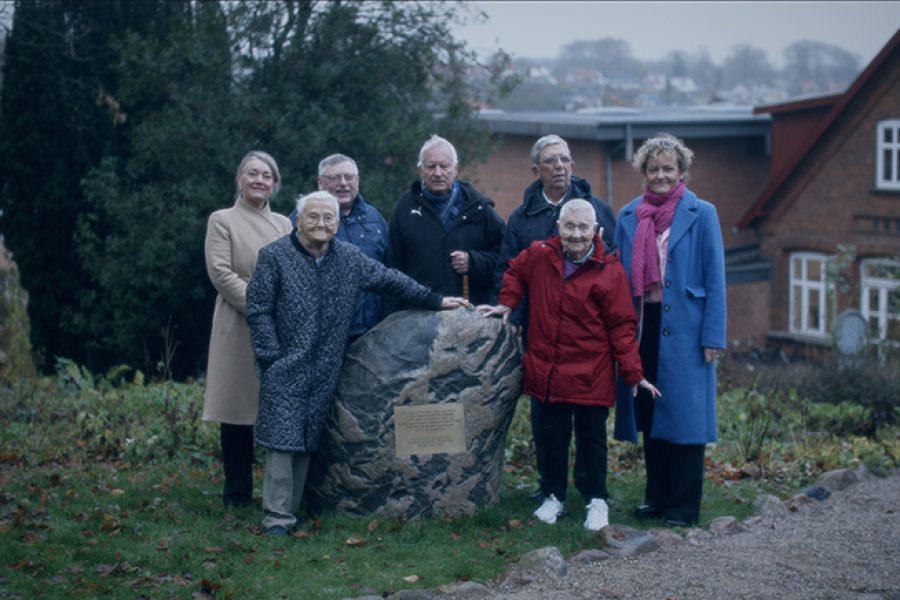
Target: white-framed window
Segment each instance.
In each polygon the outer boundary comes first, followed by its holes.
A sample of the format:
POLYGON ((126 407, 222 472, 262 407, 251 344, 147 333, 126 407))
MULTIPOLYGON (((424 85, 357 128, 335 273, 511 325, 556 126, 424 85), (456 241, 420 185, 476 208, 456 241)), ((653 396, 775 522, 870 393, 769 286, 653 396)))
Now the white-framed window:
POLYGON ((900 190, 900 119, 892 119, 879 122, 877 126, 876 161, 876 189, 900 190))
POLYGON ((827 254, 803 252, 790 254, 789 332, 818 337, 827 337, 829 313, 828 286, 826 274, 827 254))
POLYGON ((900 261, 887 258, 861 260, 860 282, 861 312, 868 323, 870 338, 880 341, 886 340, 900 341, 900 261))

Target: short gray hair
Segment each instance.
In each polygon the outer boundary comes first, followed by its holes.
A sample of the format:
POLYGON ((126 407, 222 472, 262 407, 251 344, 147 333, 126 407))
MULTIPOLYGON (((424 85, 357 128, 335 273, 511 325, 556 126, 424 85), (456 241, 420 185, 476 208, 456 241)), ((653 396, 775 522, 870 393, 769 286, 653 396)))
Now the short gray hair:
POLYGON ((312 200, 317 201, 325 201, 332 205, 332 207, 337 215, 339 211, 339 203, 336 197, 329 192, 325 191, 317 191, 306 195, 302 195, 297 198, 296 205, 296 210, 299 217, 303 212, 308 202, 312 200))
POLYGON ((538 139, 532 147, 530 154, 533 164, 537 165, 539 163, 540 155, 544 148, 552 145, 561 144, 565 146, 571 155, 568 144, 563 138, 555 134, 549 134, 538 139))
POLYGON ((239 184, 237 182, 243 173, 247 164, 252 160, 258 160, 264 163, 271 169, 273 177, 273 186, 270 198, 278 193, 281 187, 281 181, 280 172, 277 163, 273 157, 264 151, 254 150, 247 153, 240 162, 236 172, 236 192, 235 201, 239 198, 241 193, 239 184))
POLYGON ((424 154, 430 149, 440 145, 447 145, 450 149, 454 164, 454 166, 458 166, 458 156, 455 147, 446 139, 434 133, 423 145, 420 150, 417 164, 417 168, 421 168, 424 154))
POLYGON ((318 175, 320 176, 324 175, 324 171, 327 167, 348 162, 352 164, 354 169, 358 171, 358 167, 353 159, 343 154, 337 153, 324 158, 319 162, 318 169, 318 175))
POLYGON ((561 207, 559 215, 559 222, 570 213, 573 212, 589 211, 595 225, 597 222, 596 212, 591 203, 583 199, 576 198, 567 201, 561 207))

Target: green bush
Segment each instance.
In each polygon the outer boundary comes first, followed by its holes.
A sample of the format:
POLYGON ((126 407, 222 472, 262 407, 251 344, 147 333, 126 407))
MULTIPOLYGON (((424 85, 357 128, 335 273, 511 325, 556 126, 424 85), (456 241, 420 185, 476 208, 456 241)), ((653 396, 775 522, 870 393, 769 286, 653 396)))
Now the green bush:
MULTIPOLYGON (((803 418, 807 417, 809 403, 832 405, 850 404, 862 409, 851 411, 845 407, 839 420, 848 425, 847 418, 856 422, 851 429, 855 434, 873 436, 880 430, 896 425, 900 420, 900 377, 895 376, 900 369, 897 359, 881 360, 872 356, 850 361, 832 360, 820 361, 732 363, 722 372, 720 396, 728 393, 721 390, 751 389, 771 399, 770 408, 777 415, 775 427, 784 427, 780 416, 790 416, 792 411, 799 410, 803 418)), ((825 408, 815 411, 813 425, 820 423, 832 409, 825 408)), ((793 428, 801 424, 792 421, 789 426, 793 428)))
POLYGON ((13 382, 25 377, 35 376, 35 369, 32 357, 29 336, 29 323, 27 313, 28 297, 21 285, 17 267, 12 263, 10 254, 0 244, 0 262, 5 262, 10 266, 0 270, 0 352, 3 356, 0 362, 0 381, 13 382))
POLYGON ((217 431, 201 425, 202 387, 196 384, 182 384, 169 381, 147 385, 141 372, 132 373, 128 367, 116 367, 104 376, 97 377, 73 362, 60 359, 54 376, 22 380, 0 389, 0 416, 7 425, 0 433, 0 442, 18 460, 29 464, 64 463, 75 460, 134 461, 168 461, 176 454, 187 454, 198 460, 210 460, 218 450, 217 431), (67 444, 55 443, 59 439, 70 440, 67 444))
POLYGON ((898 423, 900 403, 900 377, 897 377, 898 366, 893 364, 882 364, 876 360, 872 359, 843 364, 828 363, 804 381, 801 388, 809 398, 815 402, 825 402, 833 404, 852 403, 867 409, 866 425, 861 432, 867 435, 874 435, 877 430, 898 423))
POLYGON ((863 406, 849 402, 843 402, 838 404, 824 403, 812 403, 808 406, 807 417, 807 428, 811 431, 826 431, 830 434, 838 436, 861 435, 870 435, 872 422, 871 415, 871 410, 863 406))

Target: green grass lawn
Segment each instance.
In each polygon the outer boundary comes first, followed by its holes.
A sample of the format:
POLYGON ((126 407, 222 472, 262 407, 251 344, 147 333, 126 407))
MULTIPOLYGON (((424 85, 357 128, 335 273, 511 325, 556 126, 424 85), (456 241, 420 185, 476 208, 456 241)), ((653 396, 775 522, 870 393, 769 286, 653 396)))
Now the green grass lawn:
MULTIPOLYGON (((584 502, 573 488, 568 496, 567 513, 555 526, 546 526, 531 517, 536 505, 528 498, 535 486, 526 403, 521 401, 507 439, 507 463, 500 502, 470 517, 407 522, 326 514, 307 520, 291 538, 269 538, 261 534, 259 507, 224 510, 221 501, 221 466, 217 459, 217 427, 199 424, 200 386, 195 384, 145 384, 141 381, 109 383, 70 365, 56 377, 0 389, 0 598, 191 598, 203 593, 218 598, 342 598, 465 581, 491 581, 526 551, 556 545, 564 555, 595 546, 593 535, 583 529, 584 502)), ((750 516, 753 500, 761 490, 786 496, 799 491, 825 469, 866 463, 877 469, 894 468, 898 461, 898 431, 894 426, 871 438, 836 435, 799 435, 791 429, 770 429, 751 463, 744 459, 753 442, 740 439, 731 421, 738 418, 723 409, 722 431, 732 435, 707 452, 707 473, 701 527, 719 515, 750 516)), ((611 441, 608 480, 611 496, 610 522, 645 528, 661 524, 635 521, 630 512, 642 500, 643 468, 637 447, 611 441)), ((261 492, 262 468, 256 467, 257 496, 261 492)), ((723 406, 735 400, 725 395, 723 406)))
MULTIPOLYGON (((452 581, 490 581, 523 553, 547 545, 557 546, 565 554, 593 546, 593 535, 582 528, 585 506, 573 489, 567 503, 567 514, 552 528, 535 521, 530 512, 536 507, 529 497, 531 487, 518 489, 512 475, 498 505, 486 508, 471 518, 435 519, 407 522, 326 514, 305 523, 300 532, 286 539, 261 536, 259 507, 226 510, 221 506, 218 464, 197 467, 186 461, 140 466, 124 463, 50 465, 33 468, 5 468, 3 472, 3 518, 0 525, 2 551, 0 590, 10 596, 87 597, 106 594, 112 597, 188 597, 197 590, 216 590, 216 597, 247 598, 339 598, 367 593, 383 593, 409 587, 431 587, 452 581)), ((612 521, 645 528, 653 524, 635 522, 629 513, 641 498, 640 473, 632 470, 611 475, 612 521)), ((742 517, 750 513, 748 503, 737 504, 730 491, 714 489, 706 492, 705 518, 727 513, 742 517)))

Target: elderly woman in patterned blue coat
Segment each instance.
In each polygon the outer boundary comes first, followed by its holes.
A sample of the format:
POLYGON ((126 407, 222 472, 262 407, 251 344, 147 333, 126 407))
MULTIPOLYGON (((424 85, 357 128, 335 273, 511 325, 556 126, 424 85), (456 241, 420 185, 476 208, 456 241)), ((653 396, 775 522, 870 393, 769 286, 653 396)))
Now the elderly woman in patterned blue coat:
POLYGON ((298 199, 297 228, 289 234, 266 246, 259 253, 256 270, 247 290, 247 312, 257 369, 260 375, 260 403, 255 432, 256 442, 267 449, 263 490, 264 526, 268 535, 285 535, 295 526, 311 453, 318 449, 325 422, 339 378, 348 332, 360 294, 366 290, 397 296, 405 302, 431 309, 471 306, 462 298, 442 297, 396 270, 389 269, 365 255, 354 245, 333 239, 338 226, 338 201, 329 192, 317 192, 298 199))

